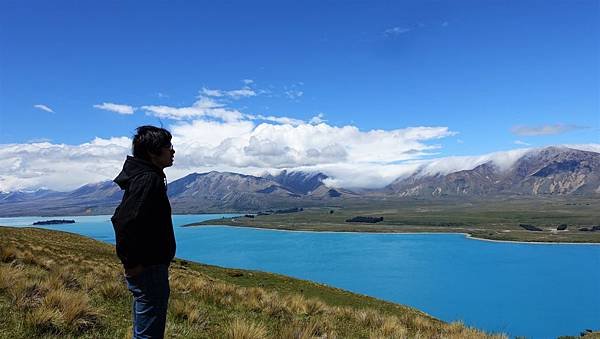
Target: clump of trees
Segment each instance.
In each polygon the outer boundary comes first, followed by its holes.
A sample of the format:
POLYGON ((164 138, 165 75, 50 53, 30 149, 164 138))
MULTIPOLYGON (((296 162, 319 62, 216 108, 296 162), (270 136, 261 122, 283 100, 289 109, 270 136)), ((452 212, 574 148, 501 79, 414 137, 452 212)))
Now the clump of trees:
POLYGON ((588 227, 580 228, 579 231, 590 231, 588 232, 600 231, 600 225, 596 225, 598 226, 594 226, 587 228, 588 227))
POLYGON ((542 229, 533 225, 529 224, 520 224, 518 225, 526 230, 531 231, 543 231, 542 229))
POLYGON ((375 223, 383 221, 385 219, 382 217, 377 217, 361 216, 357 216, 350 219, 346 219, 345 221, 348 222, 352 222, 371 223, 375 223))

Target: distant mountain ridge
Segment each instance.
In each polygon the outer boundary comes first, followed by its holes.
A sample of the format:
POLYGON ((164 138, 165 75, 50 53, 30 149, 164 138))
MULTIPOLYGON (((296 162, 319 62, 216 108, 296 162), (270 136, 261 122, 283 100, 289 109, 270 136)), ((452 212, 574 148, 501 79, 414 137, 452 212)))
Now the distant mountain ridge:
MULTIPOLYGON (((408 177, 397 179, 382 189, 352 191, 347 189, 327 187, 323 182, 329 177, 323 173, 310 173, 284 170, 275 175, 256 176, 227 172, 192 173, 168 184, 168 192, 174 213, 256 211, 275 208, 319 206, 338 203, 343 200, 359 199, 364 196, 390 198, 422 197, 427 198, 472 196, 485 197, 504 195, 532 196, 541 195, 581 195, 600 194, 600 153, 557 147, 550 147, 530 152, 521 157, 508 169, 501 169, 492 162, 487 162, 469 170, 463 170, 445 174, 426 174, 423 169, 408 177)), ((85 185, 69 192, 59 192, 48 190, 38 190, 34 192, 20 192, 0 193, 0 216, 39 215, 44 216, 90 214, 111 214, 124 193, 112 180, 85 185)))
POLYGON ((418 172, 407 178, 397 179, 380 191, 386 194, 404 197, 413 196, 461 196, 471 195, 478 196, 508 194, 525 195, 546 195, 593 194, 600 193, 600 153, 565 148, 549 147, 538 151, 528 153, 519 159, 507 170, 501 170, 492 162, 485 163, 470 170, 459 171, 443 175, 425 175, 418 172))
POLYGON ((272 180, 292 190, 298 194, 309 194, 314 191, 323 186, 323 181, 329 177, 322 173, 310 173, 294 171, 290 172, 283 170, 278 175, 274 176, 267 174, 265 178, 272 180))

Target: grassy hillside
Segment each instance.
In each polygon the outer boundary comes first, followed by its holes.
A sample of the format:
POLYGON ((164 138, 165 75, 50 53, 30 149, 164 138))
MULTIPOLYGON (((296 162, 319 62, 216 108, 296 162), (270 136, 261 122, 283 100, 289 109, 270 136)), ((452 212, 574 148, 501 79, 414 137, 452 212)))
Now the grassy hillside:
MULTIPOLYGON (((414 309, 310 282, 263 272, 229 269, 176 260, 171 269, 171 296, 167 327, 167 337, 195 338, 504 338, 504 335, 490 335, 458 323, 445 323, 414 309)), ((18 228, 0 227, 0 334, 2 338, 62 337, 105 338, 124 338, 131 334, 131 302, 113 246, 73 234, 32 228, 18 228)))
POLYGON ((381 201, 371 201, 364 199, 360 202, 347 203, 325 208, 305 208, 303 212, 294 213, 263 215, 252 218, 244 218, 209 220, 194 225, 219 224, 293 230, 374 232, 448 232, 467 233, 479 238, 510 241, 600 243, 600 232, 580 231, 581 228, 591 228, 596 225, 600 225, 600 199, 580 197, 538 197, 530 198, 485 200, 451 199, 425 200, 412 199, 381 201), (349 223, 344 221, 357 216, 383 217, 384 221, 375 224, 361 223, 349 223), (534 225, 543 231, 526 231, 520 224, 534 225), (566 230, 557 231, 558 225, 567 224, 566 230))

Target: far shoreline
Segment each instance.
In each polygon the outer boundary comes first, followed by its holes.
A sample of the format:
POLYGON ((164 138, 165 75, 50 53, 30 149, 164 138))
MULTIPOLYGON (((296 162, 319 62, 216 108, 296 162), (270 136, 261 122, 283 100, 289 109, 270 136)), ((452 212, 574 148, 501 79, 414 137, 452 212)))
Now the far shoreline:
POLYGON ((396 232, 374 231, 370 232, 364 231, 338 231, 316 230, 298 230, 282 228, 259 227, 246 225, 213 224, 203 224, 211 220, 209 220, 198 224, 186 224, 179 227, 220 227, 245 228, 266 231, 296 232, 303 233, 326 233, 333 234, 337 233, 348 234, 400 234, 415 235, 426 234, 430 235, 443 234, 457 234, 462 235, 467 239, 479 241, 502 243, 528 244, 551 245, 591 245, 600 246, 600 243, 596 242, 553 242, 531 241, 502 240, 492 239, 488 239, 474 236, 469 233, 463 232, 430 232, 426 231, 420 232, 396 232))

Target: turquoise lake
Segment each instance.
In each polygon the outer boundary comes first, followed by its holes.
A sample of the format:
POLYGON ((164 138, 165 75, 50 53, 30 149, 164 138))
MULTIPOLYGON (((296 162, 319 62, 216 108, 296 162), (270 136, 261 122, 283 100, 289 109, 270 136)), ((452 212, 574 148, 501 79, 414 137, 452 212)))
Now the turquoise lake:
MULTIPOLYGON (((196 227, 178 227, 187 223, 230 216, 223 214, 206 215, 173 215, 177 242, 177 257, 219 266, 267 271, 314 281, 398 303, 412 306, 445 321, 462 321, 466 324, 488 331, 532 338, 554 338, 561 335, 577 335, 585 329, 600 330, 600 245, 500 243, 470 239, 460 234, 385 234, 300 232, 278 231, 222 226, 196 227)), ((29 226, 35 221, 51 219, 75 219, 76 224, 44 226, 44 228, 73 232, 114 244, 114 235, 109 216, 75 216, 0 218, 0 226, 29 226)))

